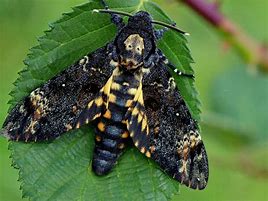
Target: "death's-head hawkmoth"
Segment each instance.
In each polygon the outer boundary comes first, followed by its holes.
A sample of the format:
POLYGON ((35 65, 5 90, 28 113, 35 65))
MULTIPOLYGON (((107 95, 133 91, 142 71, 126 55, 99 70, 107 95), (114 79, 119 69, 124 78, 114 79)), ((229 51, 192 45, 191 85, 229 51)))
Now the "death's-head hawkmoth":
POLYGON ((152 19, 149 13, 140 11, 133 15, 118 11, 111 10, 107 9, 95 10, 97 12, 110 14, 112 21, 116 26, 118 31, 113 41, 91 53, 85 56, 74 64, 32 92, 21 102, 12 109, 3 126, 4 134, 11 140, 30 142, 52 141, 69 130, 78 128, 85 124, 92 123, 96 125, 95 136, 95 145, 92 168, 97 175, 103 175, 109 173, 124 150, 129 140, 147 157, 152 159, 169 175, 180 182, 194 189, 205 189, 208 179, 208 161, 204 145, 199 133, 197 122, 192 118, 188 108, 180 93, 170 72, 171 69, 179 76, 185 76, 193 80, 193 76, 177 70, 168 60, 156 44, 166 31, 172 29, 181 33, 186 34, 173 26, 152 19), (155 29, 153 24, 164 25, 164 29, 155 29), (122 15, 128 15, 128 23, 123 22, 122 15))

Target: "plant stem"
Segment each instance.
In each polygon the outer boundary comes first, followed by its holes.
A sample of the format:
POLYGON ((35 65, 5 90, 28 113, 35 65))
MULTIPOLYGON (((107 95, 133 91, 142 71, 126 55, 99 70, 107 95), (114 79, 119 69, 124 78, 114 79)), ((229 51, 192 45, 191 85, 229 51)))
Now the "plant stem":
POLYGON ((220 31, 222 35, 230 44, 234 46, 237 52, 242 58, 246 63, 250 64, 250 66, 258 66, 261 71, 268 73, 268 51, 266 47, 260 44, 253 39, 242 31, 239 27, 220 12, 216 3, 210 3, 205 0, 178 0, 186 5, 196 12, 212 25, 220 31))

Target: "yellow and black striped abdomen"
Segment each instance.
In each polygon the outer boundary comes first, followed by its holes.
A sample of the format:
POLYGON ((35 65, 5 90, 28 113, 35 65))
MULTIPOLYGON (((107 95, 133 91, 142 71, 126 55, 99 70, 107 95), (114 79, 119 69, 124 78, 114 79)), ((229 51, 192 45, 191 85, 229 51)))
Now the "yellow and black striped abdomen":
POLYGON ((92 166, 95 173, 102 175, 108 173, 112 168, 121 154, 124 149, 127 139, 129 136, 125 122, 125 116, 134 99, 135 95, 140 84, 136 77, 132 74, 114 73, 112 81, 110 83, 109 92, 105 92, 107 96, 105 107, 103 113, 99 119, 97 124, 95 142, 95 147, 92 166))

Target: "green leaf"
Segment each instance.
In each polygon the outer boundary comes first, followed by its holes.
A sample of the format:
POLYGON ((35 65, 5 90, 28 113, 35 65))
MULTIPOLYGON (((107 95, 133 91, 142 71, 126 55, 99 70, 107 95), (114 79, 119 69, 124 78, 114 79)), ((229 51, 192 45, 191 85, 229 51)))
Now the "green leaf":
MULTIPOLYGON (((170 200, 173 194, 178 193, 179 183, 163 173, 155 163, 141 154, 134 148, 129 148, 120 159, 118 163, 111 173, 106 176, 95 176, 91 169, 91 161, 94 144, 93 139, 94 133, 92 127, 85 127, 79 130, 67 133, 58 139, 50 143, 28 143, 10 142, 10 148, 12 152, 13 165, 20 170, 20 179, 24 198, 28 197, 32 200, 136 200, 170 200)), ((69 66, 83 56, 104 45, 116 35, 116 28, 111 24, 109 15, 92 13, 92 9, 103 8, 99 1, 92 0, 88 3, 75 7, 71 13, 64 14, 62 18, 51 25, 51 29, 45 32, 44 36, 39 39, 39 45, 33 48, 25 60, 26 68, 20 72, 20 77, 16 80, 14 89, 12 93, 11 108, 19 101, 33 90, 69 66)), ((163 50, 166 55, 179 69, 189 73, 194 73, 190 65, 192 60, 184 37, 170 30, 159 43, 159 47, 163 50)), ((134 13, 140 10, 145 10, 151 13, 153 18, 159 20, 171 23, 171 21, 163 11, 152 2, 143 0, 134 0, 128 1, 112 0, 107 2, 110 7, 119 10, 134 13)), ((199 102, 192 80, 185 78, 177 78, 176 80, 182 94, 195 118, 199 119, 199 102)))

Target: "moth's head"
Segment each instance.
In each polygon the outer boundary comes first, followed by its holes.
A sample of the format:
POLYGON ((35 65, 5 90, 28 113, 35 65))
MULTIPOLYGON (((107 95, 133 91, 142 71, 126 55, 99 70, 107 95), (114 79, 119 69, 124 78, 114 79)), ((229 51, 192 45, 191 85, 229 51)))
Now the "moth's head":
POLYGON ((134 15, 130 17, 129 16, 127 27, 131 29, 139 30, 143 30, 149 33, 153 34, 154 32, 154 28, 153 28, 151 15, 147 12, 143 11, 139 11, 134 15))

